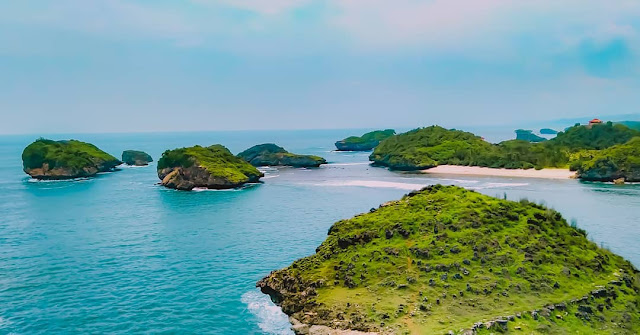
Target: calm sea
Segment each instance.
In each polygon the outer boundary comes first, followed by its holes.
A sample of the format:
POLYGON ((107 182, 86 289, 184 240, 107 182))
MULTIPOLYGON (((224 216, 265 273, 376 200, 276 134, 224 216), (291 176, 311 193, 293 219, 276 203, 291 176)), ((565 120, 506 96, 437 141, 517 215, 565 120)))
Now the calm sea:
POLYGON ((276 142, 293 152, 322 155, 332 164, 316 169, 268 169, 263 183, 240 190, 226 191, 179 192, 159 187, 154 165, 140 168, 127 168, 87 180, 44 182, 31 181, 21 170, 21 152, 36 136, 0 136, 0 334, 106 333, 290 334, 286 316, 254 287, 255 282, 273 270, 286 266, 296 259, 313 253, 333 222, 366 211, 386 201, 396 199, 411 190, 436 183, 461 185, 494 196, 507 196, 511 199, 529 198, 555 208, 587 230, 591 239, 640 265, 640 185, 619 186, 575 181, 448 176, 441 178, 391 172, 367 165, 367 153, 333 153, 333 141, 361 131, 335 130, 330 131, 234 132, 155 134, 57 135, 54 139, 73 138, 90 142, 117 156, 125 149, 147 150, 156 160, 165 149, 198 144, 222 143, 236 153, 257 143, 276 142))

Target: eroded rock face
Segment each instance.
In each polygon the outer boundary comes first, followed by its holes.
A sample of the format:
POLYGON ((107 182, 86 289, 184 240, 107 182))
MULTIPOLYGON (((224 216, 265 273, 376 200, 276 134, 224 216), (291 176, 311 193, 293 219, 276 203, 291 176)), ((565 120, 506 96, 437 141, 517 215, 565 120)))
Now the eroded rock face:
POLYGON ((127 150, 122 153, 122 161, 126 164, 132 166, 145 166, 154 161, 153 160, 152 157, 148 154, 142 151, 132 150, 127 150))
POLYGON ((222 189, 228 189, 237 188, 247 183, 257 183, 262 175, 251 177, 247 181, 239 182, 232 182, 227 179, 213 176, 206 169, 199 166, 194 166, 186 168, 182 167, 160 169, 157 174, 161 180, 161 185, 178 190, 192 190, 195 188, 222 189))
POLYGON ((256 145, 238 154, 238 157, 242 158, 254 166, 280 166, 303 167, 307 168, 312 167, 318 167, 323 164, 327 163, 325 159, 321 157, 310 155, 301 155, 290 153, 283 148, 274 144, 268 143, 266 144, 256 145))

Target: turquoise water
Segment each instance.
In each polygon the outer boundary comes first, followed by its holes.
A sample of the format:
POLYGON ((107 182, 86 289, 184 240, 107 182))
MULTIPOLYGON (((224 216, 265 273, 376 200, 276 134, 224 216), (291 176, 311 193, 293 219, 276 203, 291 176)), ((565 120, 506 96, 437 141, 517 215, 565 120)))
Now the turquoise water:
POLYGON ((296 259, 313 253, 333 222, 368 210, 383 202, 398 198, 409 191, 433 183, 456 184, 488 194, 518 199, 523 197, 542 202, 561 211, 568 220, 574 218, 593 240, 640 265, 640 185, 620 186, 549 180, 449 176, 438 178, 421 175, 396 173, 367 165, 367 153, 332 153, 332 142, 355 132, 347 130, 331 131, 236 132, 213 133, 69 135, 52 137, 57 139, 72 138, 88 141, 117 156, 125 149, 146 150, 156 159, 165 149, 188 145, 222 143, 236 153, 256 143, 275 142, 294 152, 322 155, 332 163, 319 169, 268 169, 263 184, 233 191, 179 192, 158 187, 155 167, 127 168, 86 180, 50 182, 33 182, 21 170, 20 153, 35 136, 0 137, 0 334, 102 333, 119 334, 143 333, 290 334, 286 317, 254 288, 254 283, 272 270, 286 266, 296 259))

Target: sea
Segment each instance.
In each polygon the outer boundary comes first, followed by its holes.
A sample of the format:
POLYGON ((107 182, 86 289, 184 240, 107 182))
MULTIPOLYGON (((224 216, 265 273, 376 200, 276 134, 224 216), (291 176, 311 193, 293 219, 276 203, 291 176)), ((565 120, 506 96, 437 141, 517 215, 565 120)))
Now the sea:
MULTIPOLYGON (((524 198, 552 207, 587 231, 589 239, 640 266, 640 185, 618 185, 567 180, 441 175, 437 177, 423 174, 393 172, 368 165, 368 152, 352 153, 334 151, 334 141, 366 130, 336 130, 203 132, 173 133, 43 135, 53 139, 76 139, 90 142, 119 158, 122 150, 133 149, 147 151, 157 160, 164 150, 191 145, 223 144, 236 153, 258 143, 276 143, 295 153, 321 155, 330 163, 317 169, 265 168, 263 182, 240 189, 223 191, 201 190, 189 192, 171 190, 159 186, 155 163, 145 167, 122 167, 119 171, 101 174, 94 178, 65 181, 34 181, 22 171, 21 153, 25 146, 41 135, 0 136, 0 334, 292 334, 286 315, 254 286, 259 279, 299 258, 313 254, 332 224, 431 184, 459 185, 492 196, 517 200, 524 198)), ((495 141, 512 137, 513 132, 488 131, 478 134, 495 141)))

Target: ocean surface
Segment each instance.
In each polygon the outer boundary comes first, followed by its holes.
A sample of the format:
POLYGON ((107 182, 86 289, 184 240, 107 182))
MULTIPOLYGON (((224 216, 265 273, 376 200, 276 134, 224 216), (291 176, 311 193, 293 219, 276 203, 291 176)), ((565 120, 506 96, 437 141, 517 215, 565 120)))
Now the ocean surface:
MULTIPOLYGON (((38 136, 0 136, 0 334, 77 334, 98 333, 121 334, 147 333, 204 334, 291 334, 286 316, 254 287, 255 282, 273 270, 289 265, 293 260, 311 254, 324 239, 333 222, 361 213, 413 190, 436 183, 460 185, 490 195, 514 199, 527 198, 553 207, 587 231, 592 240, 640 265, 640 185, 616 186, 609 184, 537 179, 458 176, 437 177, 393 172, 368 166, 368 153, 334 153, 333 141, 363 130, 325 130, 319 131, 225 132, 198 133, 67 135, 47 136, 54 139, 77 139, 91 142, 118 157, 124 149, 145 150, 156 159, 166 149, 194 145, 224 144, 236 153, 258 143, 275 142, 295 153, 322 155, 331 163, 318 169, 269 168, 262 183, 239 190, 183 192, 159 187, 154 163, 148 167, 125 168, 90 179, 46 182, 33 181, 21 171, 21 151, 38 136)), ((512 135, 508 135, 478 133, 492 140, 512 135)))

